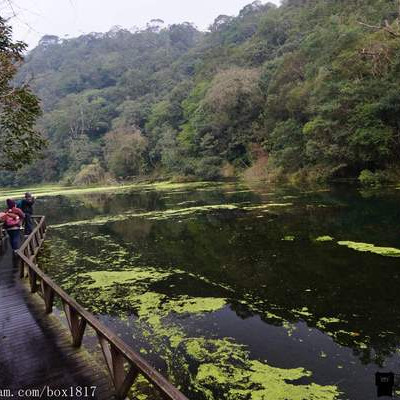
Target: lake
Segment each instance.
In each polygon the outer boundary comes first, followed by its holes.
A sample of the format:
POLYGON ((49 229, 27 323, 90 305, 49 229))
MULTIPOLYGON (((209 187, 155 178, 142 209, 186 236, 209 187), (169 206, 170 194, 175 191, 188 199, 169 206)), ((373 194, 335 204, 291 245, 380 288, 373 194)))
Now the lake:
MULTIPOLYGON (((45 214, 50 226, 48 240, 39 264, 55 281, 161 371, 191 399, 195 400, 366 399, 376 399, 375 371, 400 372, 399 342, 400 338, 400 210, 400 189, 365 190, 344 184, 315 190, 243 183, 191 183, 146 185, 92 192, 73 191, 39 198, 35 212, 45 214)), ((139 381, 135 391, 148 390, 144 382, 139 381)), ((153 399, 152 394, 141 394, 139 400, 153 399)))

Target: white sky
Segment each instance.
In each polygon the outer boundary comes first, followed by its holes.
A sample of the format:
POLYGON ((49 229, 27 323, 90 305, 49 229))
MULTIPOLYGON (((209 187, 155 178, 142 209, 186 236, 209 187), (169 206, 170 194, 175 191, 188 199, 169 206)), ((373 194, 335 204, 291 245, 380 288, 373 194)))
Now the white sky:
MULTIPOLYGON (((199 29, 206 29, 219 14, 236 15, 246 5, 252 2, 252 0, 120 0, 0 0, 0 12, 2 16, 11 16, 14 11, 16 15, 9 20, 13 26, 15 39, 22 40, 28 43, 30 48, 34 47, 42 36, 46 34, 56 35, 62 38, 66 37, 75 37, 85 33, 96 32, 106 32, 112 27, 118 25, 128 29, 134 27, 143 27, 152 19, 160 18, 168 24, 188 21, 194 23, 199 29), (9 9, 12 4, 13 12, 9 9)), ((280 0, 269 0, 277 4, 280 0)))

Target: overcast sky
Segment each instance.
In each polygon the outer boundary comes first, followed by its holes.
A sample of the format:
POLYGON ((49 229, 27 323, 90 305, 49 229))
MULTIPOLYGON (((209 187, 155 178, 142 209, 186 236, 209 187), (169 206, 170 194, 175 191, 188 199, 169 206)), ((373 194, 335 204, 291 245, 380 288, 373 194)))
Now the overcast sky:
MULTIPOLYGON (((188 21, 193 23, 200 29, 206 29, 219 14, 236 15, 246 5, 252 2, 252 0, 120 0, 0 0, 0 9, 1 15, 11 16, 10 12, 17 14, 10 20, 13 26, 15 39, 22 40, 28 43, 30 48, 34 47, 42 36, 46 34, 56 35, 60 37, 75 37, 84 33, 97 32, 106 32, 112 27, 118 25, 128 29, 134 27, 144 27, 149 20, 157 18, 162 19, 168 24, 188 21), (12 4, 13 10, 11 12, 9 3, 12 4)), ((279 0, 269 0, 278 4, 279 0)))

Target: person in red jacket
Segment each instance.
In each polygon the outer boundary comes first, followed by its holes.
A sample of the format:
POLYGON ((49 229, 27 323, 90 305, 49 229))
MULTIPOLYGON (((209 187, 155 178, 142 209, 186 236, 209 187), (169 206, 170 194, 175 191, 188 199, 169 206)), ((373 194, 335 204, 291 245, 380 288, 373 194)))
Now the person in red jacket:
POLYGON ((10 199, 5 200, 7 204, 7 208, 3 214, 2 212, 0 217, 3 222, 4 229, 6 230, 10 239, 11 246, 13 250, 17 250, 20 247, 21 237, 20 229, 22 225, 23 220, 25 216, 22 210, 16 207, 16 203, 10 199))

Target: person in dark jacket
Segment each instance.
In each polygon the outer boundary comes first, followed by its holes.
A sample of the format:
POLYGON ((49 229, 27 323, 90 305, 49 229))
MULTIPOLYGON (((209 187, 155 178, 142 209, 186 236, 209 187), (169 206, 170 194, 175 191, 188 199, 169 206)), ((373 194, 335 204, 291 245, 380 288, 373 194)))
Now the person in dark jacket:
POLYGON ((24 199, 23 199, 19 201, 17 206, 22 210, 25 215, 24 226, 25 227, 24 234, 26 235, 30 235, 33 229, 33 225, 34 225, 32 216, 33 214, 33 206, 35 202, 35 198, 33 197, 31 193, 27 192, 25 195, 24 199))
POLYGON ((25 216, 23 212, 20 208, 16 207, 16 203, 10 199, 6 200, 7 207, 1 218, 3 222, 4 229, 7 231, 10 241, 12 249, 16 250, 20 247, 21 239, 20 229, 22 225, 25 216))

